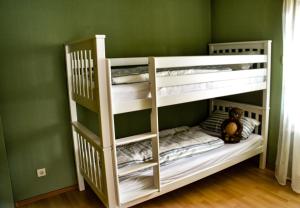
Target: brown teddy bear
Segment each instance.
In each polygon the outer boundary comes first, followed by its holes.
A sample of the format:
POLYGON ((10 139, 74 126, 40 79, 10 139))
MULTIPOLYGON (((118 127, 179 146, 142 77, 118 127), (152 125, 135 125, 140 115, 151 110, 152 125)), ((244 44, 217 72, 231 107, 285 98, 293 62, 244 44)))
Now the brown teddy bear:
POLYGON ((243 126, 241 122, 240 123, 240 119, 243 114, 243 110, 239 108, 231 108, 229 111, 229 118, 224 120, 221 126, 221 137, 224 141, 226 143, 236 143, 240 142, 241 138, 241 134, 243 129, 243 126))

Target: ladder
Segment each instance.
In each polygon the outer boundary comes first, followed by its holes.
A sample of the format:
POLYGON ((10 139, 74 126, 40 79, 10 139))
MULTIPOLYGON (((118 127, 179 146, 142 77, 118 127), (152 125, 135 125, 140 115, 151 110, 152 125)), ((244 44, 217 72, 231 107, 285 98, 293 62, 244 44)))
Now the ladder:
POLYGON ((118 190, 119 190, 119 181, 119 177, 125 176, 132 173, 149 168, 153 167, 153 187, 148 188, 141 191, 139 191, 138 195, 131 196, 130 198, 124 198, 121 196, 119 191, 119 204, 124 204, 134 200, 151 194, 160 191, 160 174, 159 151, 159 137, 158 114, 157 100, 156 89, 156 81, 155 77, 156 75, 156 71, 154 63, 155 59, 153 58, 149 58, 149 79, 151 95, 151 113, 150 117, 151 121, 151 132, 135 135, 118 139, 116 139, 113 146, 116 160, 115 159, 116 166, 118 190), (151 140, 152 148, 152 160, 146 162, 133 165, 121 168, 117 168, 117 158, 116 153, 118 145, 119 146, 139 142, 146 140, 151 140))

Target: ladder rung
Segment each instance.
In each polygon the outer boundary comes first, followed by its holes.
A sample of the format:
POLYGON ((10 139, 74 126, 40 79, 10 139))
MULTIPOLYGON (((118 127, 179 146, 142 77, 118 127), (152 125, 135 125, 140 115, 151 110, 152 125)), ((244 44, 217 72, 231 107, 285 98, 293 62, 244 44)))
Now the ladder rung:
POLYGON ((130 193, 126 194, 126 199, 125 197, 121 195, 120 198, 121 196, 121 203, 124 204, 142 197, 152 194, 159 191, 157 190, 159 189, 153 188, 148 188, 140 190, 137 192, 133 192, 132 194, 130 193))
POLYGON ((137 171, 149 168, 157 165, 157 162, 145 162, 143 163, 142 163, 134 165, 128 166, 121 168, 118 170, 118 174, 119 176, 123 176, 137 171))
POLYGON ((157 134, 153 133, 149 132, 151 133, 147 133, 131 136, 127 137, 118 139, 116 141, 116 145, 119 146, 127 144, 136 142, 141 141, 148 139, 153 138, 157 136, 157 134))

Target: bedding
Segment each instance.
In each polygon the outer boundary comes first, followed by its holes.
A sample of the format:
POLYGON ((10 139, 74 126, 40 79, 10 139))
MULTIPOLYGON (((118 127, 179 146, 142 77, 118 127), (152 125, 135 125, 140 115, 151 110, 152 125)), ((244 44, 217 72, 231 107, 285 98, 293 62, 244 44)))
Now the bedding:
MULTIPOLYGON (((187 158, 183 158, 172 162, 160 168, 160 178, 161 186, 164 186, 181 179, 185 178, 212 167, 219 165, 236 157, 240 156, 245 153, 256 150, 262 147, 262 136, 255 134, 251 134, 247 140, 243 140, 239 143, 235 144, 226 144, 219 148, 200 154, 195 155, 187 158)), ((138 195, 139 192, 144 189, 153 186, 152 170, 148 169, 141 172, 131 174, 120 178, 120 193, 121 201, 124 201, 138 195)))
MULTIPOLYGON (((253 65, 254 64, 246 63, 244 64, 236 64, 226 65, 229 67, 233 70, 246 70, 250 69, 253 65)), ((239 54, 233 53, 230 55, 259 55, 261 54, 257 51, 244 51, 242 52, 237 53, 239 54)))
MULTIPOLYGON (((127 84, 132 83, 145 82, 149 80, 148 67, 149 66, 136 66, 138 67, 116 68, 111 70, 112 82, 112 84, 116 85, 117 84, 127 84)), ((228 67, 224 66, 193 66, 195 67, 183 68, 184 67, 176 68, 169 68, 157 69, 157 73, 155 74, 159 77, 174 76, 188 75, 206 73, 210 73, 222 71, 231 71, 232 69, 228 67)))
MULTIPOLYGON (((164 96, 170 96, 193 92, 204 90, 216 89, 225 87, 229 87, 234 86, 235 88, 242 87, 249 84, 256 84, 261 83, 265 81, 265 77, 255 77, 251 78, 239 79, 234 80, 216 81, 204 82, 193 84, 185 85, 181 85, 169 87, 162 87, 157 89, 157 96, 161 97, 164 96)), ((112 97, 115 102, 122 101, 137 99, 144 99, 150 97, 150 87, 148 82, 140 82, 142 83, 122 84, 116 85, 112 85, 112 97)))
MULTIPOLYGON (((200 123, 200 127, 205 130, 209 132, 213 132, 213 135, 217 134, 218 135, 222 134, 221 133, 221 125, 224 120, 228 118, 228 112, 227 112, 216 110, 204 121, 200 123)), ((242 139, 247 139, 251 134, 256 127, 260 125, 260 122, 254 119, 246 117, 242 117, 240 120, 243 125, 243 130, 241 134, 242 134, 242 139)))
MULTIPOLYGON (((212 150, 220 147, 224 145, 224 142, 220 138, 211 136, 203 132, 198 126, 192 127, 183 126, 175 128, 164 130, 160 132, 159 147, 160 145, 160 163, 162 166, 181 158, 189 157, 193 155, 198 154, 212 150)), ((152 159, 152 149, 150 140, 146 140, 144 141, 135 143, 127 145, 119 146, 117 149, 118 167, 121 168, 125 166, 131 165, 148 161, 152 159)))

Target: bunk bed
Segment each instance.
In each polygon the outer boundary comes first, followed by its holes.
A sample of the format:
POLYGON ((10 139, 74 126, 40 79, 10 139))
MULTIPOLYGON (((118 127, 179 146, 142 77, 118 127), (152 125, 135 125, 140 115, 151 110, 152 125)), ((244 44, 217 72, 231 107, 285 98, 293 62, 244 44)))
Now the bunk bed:
MULTIPOLYGON (((265 168, 267 140, 268 136, 270 82, 271 66, 271 41, 257 41, 209 44, 209 56, 118 58, 105 58, 105 35, 96 35, 95 37, 66 44, 65 49, 70 107, 77 175, 79 190, 84 190, 84 181, 86 181, 101 200, 108 207, 129 207, 158 196, 203 178, 256 155, 260 155, 260 168, 265 168), (209 139, 216 141, 217 148, 180 158, 166 163, 162 155, 164 148, 168 151, 172 150, 162 145, 164 132, 159 132, 158 113, 159 107, 210 99, 210 113, 216 110, 227 112, 230 107, 241 107, 245 112, 245 117, 255 118, 261 122, 248 139, 234 145, 226 144, 221 146, 219 141, 207 135, 209 139), (142 110, 151 109, 151 132, 120 138, 115 138, 114 115, 124 113, 142 110), (120 149, 129 144, 134 150, 134 145, 149 141, 151 158, 128 165, 120 166, 120 149), (98 114, 100 130, 98 136, 77 120, 77 103, 98 114), (215 99, 219 97, 249 92, 263 91, 262 106, 244 104, 215 99), (124 81, 124 77, 114 77, 115 68, 125 69, 143 67, 142 73, 130 75, 124 81)), ((203 134, 197 127, 182 127, 186 133, 203 134)))

